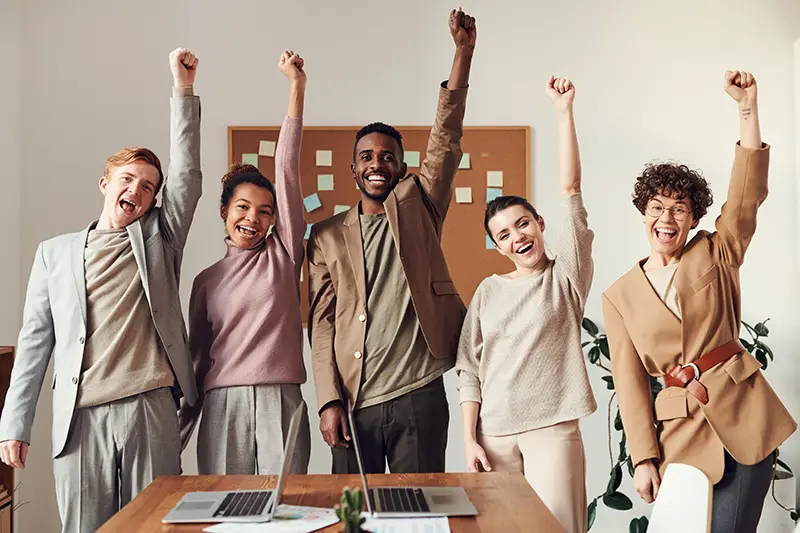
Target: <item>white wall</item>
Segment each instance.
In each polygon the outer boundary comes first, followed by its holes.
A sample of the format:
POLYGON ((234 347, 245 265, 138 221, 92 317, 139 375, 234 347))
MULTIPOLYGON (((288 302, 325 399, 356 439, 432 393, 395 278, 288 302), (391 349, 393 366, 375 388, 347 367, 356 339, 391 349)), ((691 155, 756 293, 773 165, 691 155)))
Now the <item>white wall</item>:
MULTIPOLYGON (((21 235, 19 283, 24 283, 37 242, 58 233, 81 229, 100 212, 101 202, 95 185, 105 158, 120 147, 133 144, 151 147, 167 159, 169 77, 166 56, 176 46, 189 46, 201 59, 196 91, 203 97, 203 165, 206 187, 185 254, 183 291, 184 303, 194 275, 222 255, 222 226, 217 217, 218 184, 227 162, 226 125, 279 124, 285 110, 286 83, 275 66, 279 52, 288 46, 306 56, 309 84, 306 114, 308 125, 363 124, 377 119, 398 125, 431 123, 438 82, 447 77, 453 49, 445 24, 451 5, 441 0, 409 0, 400 4, 365 2, 164 2, 66 4, 55 0, 26 0, 21 9, 22 112, 21 177, 22 209, 14 207, 21 235)), ((509 1, 479 2, 465 7, 478 17, 479 37, 466 122, 471 125, 526 124, 533 125, 534 202, 546 217, 553 214, 557 193, 556 124, 541 86, 551 72, 572 77, 578 88, 576 111, 583 158, 586 201, 597 237, 595 247, 596 277, 586 314, 600 321, 599 293, 647 252, 647 243, 629 200, 632 181, 645 162, 655 158, 675 158, 703 169, 718 196, 705 225, 712 223, 723 200, 737 134, 736 107, 722 91, 722 72, 729 67, 754 70, 760 83, 763 137, 772 144, 771 195, 760 215, 758 233, 742 273, 744 318, 753 322, 770 315, 776 361, 767 376, 794 414, 800 413, 795 384, 800 371, 793 363, 798 246, 797 193, 792 116, 793 44, 799 35, 800 6, 791 0, 764 0, 756 7, 743 0, 644 2, 578 0, 567 4, 509 1)), ((43 390, 23 492, 34 503, 19 510, 20 531, 55 531, 58 525, 49 455, 50 389, 43 390)), ((588 459, 589 494, 603 492, 608 475, 603 408, 583 423, 588 459)), ((463 452, 453 375, 446 376, 453 417, 448 461, 450 470, 462 470, 463 452)), ((600 508, 595 531, 623 530, 631 515, 600 508)), ((329 454, 315 432, 312 472, 329 470, 329 454)), ((800 470, 800 448, 796 438, 782 448, 786 461, 800 470)), ((13 282, 0 293, 19 307, 13 282)), ((304 386, 308 404, 315 405, 312 384, 304 386)), ((609 395, 597 385, 598 403, 605 406, 609 395)), ((16 330, 18 313, 2 323, 16 330)), ((3 172, 14 166, 13 145, 3 172)), ((195 462, 186 454, 186 471, 193 472, 195 462)), ((0 135, 14 138, 4 120, 0 135)), ((552 216, 549 235, 558 229, 552 216)))

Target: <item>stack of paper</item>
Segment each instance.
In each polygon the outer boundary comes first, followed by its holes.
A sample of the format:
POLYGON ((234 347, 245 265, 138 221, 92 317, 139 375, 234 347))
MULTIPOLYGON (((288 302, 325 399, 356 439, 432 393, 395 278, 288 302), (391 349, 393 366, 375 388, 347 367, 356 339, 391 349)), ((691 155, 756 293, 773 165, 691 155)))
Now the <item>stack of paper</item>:
POLYGON ((271 522, 246 524, 240 523, 231 523, 219 524, 203 529, 209 533, 309 533, 336 524, 339 520, 332 509, 280 504, 276 513, 271 522))

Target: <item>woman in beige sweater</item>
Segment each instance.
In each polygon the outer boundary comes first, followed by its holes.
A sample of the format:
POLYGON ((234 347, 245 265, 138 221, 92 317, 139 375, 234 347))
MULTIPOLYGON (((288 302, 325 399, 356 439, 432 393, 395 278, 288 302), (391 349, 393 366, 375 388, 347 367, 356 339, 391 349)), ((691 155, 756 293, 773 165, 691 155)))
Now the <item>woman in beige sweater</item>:
POLYGON ((481 283, 471 301, 462 331, 457 360, 468 470, 520 471, 569 533, 585 533, 587 525, 584 451, 578 420, 597 409, 582 354, 580 325, 593 274, 591 251, 593 233, 588 227, 580 190, 581 172, 572 108, 575 90, 570 80, 550 78, 546 89, 558 114, 562 195, 565 199, 563 233, 557 242, 553 259, 546 255, 543 236, 545 221, 524 197, 502 196, 487 204, 485 227, 500 253, 512 260, 516 269, 508 274, 490 276, 481 283))

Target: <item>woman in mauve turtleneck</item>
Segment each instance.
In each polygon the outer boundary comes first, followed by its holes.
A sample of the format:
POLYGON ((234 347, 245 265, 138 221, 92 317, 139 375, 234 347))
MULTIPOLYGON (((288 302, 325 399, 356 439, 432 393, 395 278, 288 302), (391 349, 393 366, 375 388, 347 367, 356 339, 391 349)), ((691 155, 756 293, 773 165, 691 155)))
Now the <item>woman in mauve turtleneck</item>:
POLYGON ((310 453, 310 435, 307 411, 299 386, 306 380, 302 351, 302 327, 299 286, 305 228, 299 166, 302 131, 302 117, 306 80, 303 58, 287 50, 281 56, 279 66, 290 82, 288 113, 282 125, 275 154, 275 186, 252 165, 234 165, 222 180, 221 214, 226 226, 226 256, 195 277, 190 300, 190 344, 200 398, 194 406, 182 405, 179 413, 182 442, 184 448, 202 411, 197 444, 198 470, 200 474, 278 474, 286 434, 292 414, 301 406, 303 416, 290 473, 303 474, 307 472, 310 453))

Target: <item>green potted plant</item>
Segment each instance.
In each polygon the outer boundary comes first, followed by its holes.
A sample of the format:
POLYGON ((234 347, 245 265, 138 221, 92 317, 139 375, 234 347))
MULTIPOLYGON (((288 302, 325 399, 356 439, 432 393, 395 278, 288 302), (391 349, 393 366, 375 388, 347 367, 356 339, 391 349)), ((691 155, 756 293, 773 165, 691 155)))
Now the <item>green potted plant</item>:
MULTIPOLYGON (((602 501, 605 506, 615 510, 626 511, 633 509, 633 504, 629 498, 618 490, 621 485, 624 471, 632 478, 635 471, 627 448, 625 432, 618 406, 613 417, 615 393, 611 394, 607 407, 608 433, 608 449, 610 464, 610 476, 605 491, 591 500, 588 506, 588 531, 592 526, 596 517, 598 502, 602 501), (620 434, 617 440, 618 452, 614 450, 614 434, 620 434)), ((582 327, 591 338, 581 344, 587 352, 588 362, 607 373, 602 378, 608 390, 615 391, 613 378, 610 367, 605 364, 603 359, 610 361, 611 357, 607 337, 591 319, 583 318, 582 327)), ((768 336, 767 319, 753 326, 743 322, 744 329, 751 339, 740 339, 745 348, 761 363, 763 371, 774 358, 771 348, 761 339, 768 336)), ((773 475, 772 498, 779 507, 789 513, 792 521, 798 520, 798 510, 782 505, 775 496, 775 481, 794 478, 791 469, 779 458, 773 475)), ((646 516, 632 518, 628 528, 631 533, 646 533, 649 522, 646 516)), ((663 387, 662 382, 657 378, 650 376, 650 385, 653 402, 663 387)))
POLYGON ((367 520, 361 516, 364 504, 364 495, 360 489, 351 491, 349 487, 344 487, 340 502, 334 508, 336 514, 343 524, 343 533, 359 533, 366 532, 360 526, 367 520))

